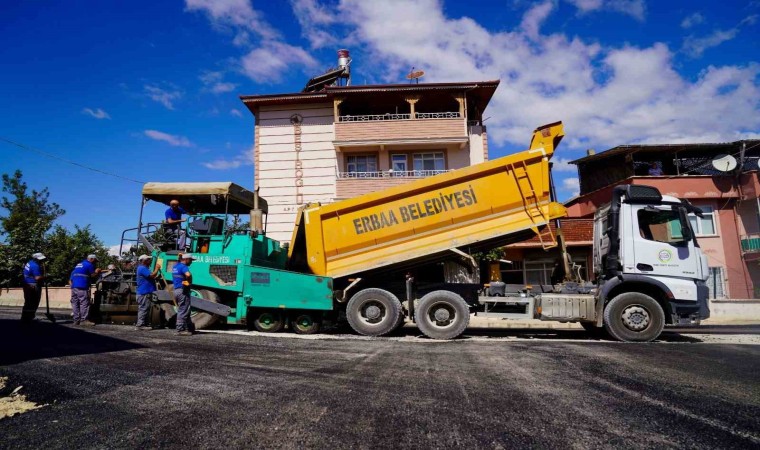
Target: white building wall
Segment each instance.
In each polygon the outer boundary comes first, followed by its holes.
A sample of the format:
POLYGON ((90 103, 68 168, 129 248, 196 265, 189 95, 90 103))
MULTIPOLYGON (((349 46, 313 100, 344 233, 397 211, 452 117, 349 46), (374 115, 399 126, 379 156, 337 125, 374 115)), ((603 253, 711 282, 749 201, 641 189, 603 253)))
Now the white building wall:
POLYGON ((487 157, 484 145, 485 145, 484 140, 483 127, 479 126, 470 126, 470 133, 469 147, 470 157, 470 164, 472 165, 484 162, 487 157))
POLYGON ((282 242, 289 242, 290 240, 299 203, 318 202, 328 203, 334 201, 336 194, 336 153, 332 142, 334 138, 334 120, 332 104, 319 104, 306 107, 261 107, 258 116, 258 165, 255 169, 257 183, 260 188, 260 195, 267 200, 269 207, 267 222, 268 236, 282 242), (301 150, 298 158, 300 165, 301 185, 297 187, 298 179, 295 145, 295 127, 290 120, 295 113, 302 117, 301 132, 301 150))

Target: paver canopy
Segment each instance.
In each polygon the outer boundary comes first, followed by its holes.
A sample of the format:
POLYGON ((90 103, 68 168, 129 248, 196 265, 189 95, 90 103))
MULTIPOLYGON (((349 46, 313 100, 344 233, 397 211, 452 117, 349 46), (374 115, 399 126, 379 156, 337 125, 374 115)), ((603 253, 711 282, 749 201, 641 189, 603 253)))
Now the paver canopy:
MULTIPOLYGON (((254 192, 231 182, 207 182, 169 183, 149 182, 144 185, 142 193, 144 199, 154 201, 168 205, 170 201, 174 199, 178 200, 184 209, 198 213, 225 214, 248 214, 254 207, 254 192)), ((267 202, 259 196, 259 208, 267 213, 267 202)))

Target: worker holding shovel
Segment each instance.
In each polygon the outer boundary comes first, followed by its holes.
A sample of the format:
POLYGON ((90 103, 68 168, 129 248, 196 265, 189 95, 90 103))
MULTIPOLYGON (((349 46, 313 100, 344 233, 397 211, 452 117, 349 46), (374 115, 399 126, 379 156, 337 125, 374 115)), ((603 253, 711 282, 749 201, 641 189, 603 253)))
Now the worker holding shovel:
POLYGON ((39 252, 33 254, 31 260, 24 265, 23 270, 23 283, 24 305, 22 310, 21 321, 24 325, 32 322, 35 317, 40 302, 44 277, 40 264, 46 259, 45 255, 39 252))

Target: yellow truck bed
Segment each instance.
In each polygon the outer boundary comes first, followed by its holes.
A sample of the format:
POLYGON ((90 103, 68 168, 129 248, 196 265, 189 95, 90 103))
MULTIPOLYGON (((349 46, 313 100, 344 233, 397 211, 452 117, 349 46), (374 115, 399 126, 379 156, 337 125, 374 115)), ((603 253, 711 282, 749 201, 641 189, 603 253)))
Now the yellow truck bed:
POLYGON ((289 259, 306 265, 313 274, 335 278, 351 276, 394 266, 436 259, 456 248, 463 248, 489 242, 506 242, 510 236, 529 230, 539 234, 547 248, 556 243, 546 224, 551 220, 565 215, 565 207, 550 200, 550 177, 549 160, 563 135, 562 123, 554 123, 535 130, 529 150, 461 169, 327 205, 306 204, 299 211, 289 250, 289 259))

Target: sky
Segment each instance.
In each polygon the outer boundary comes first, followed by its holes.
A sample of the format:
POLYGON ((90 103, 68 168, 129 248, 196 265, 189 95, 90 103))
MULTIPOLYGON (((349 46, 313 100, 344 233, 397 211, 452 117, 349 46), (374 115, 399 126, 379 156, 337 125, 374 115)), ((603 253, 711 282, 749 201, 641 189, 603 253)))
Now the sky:
MULTIPOLYGON (((760 137, 760 0, 729 1, 561 0, 532 1, 370 0, 212 0, 103 2, 95 0, 42 2, 3 0, 0 9, 0 174, 21 170, 31 189, 50 188, 51 199, 68 211, 58 222, 68 228, 89 225, 108 247, 119 243, 122 230, 137 225, 143 181, 232 181, 250 188, 253 182, 253 116, 239 100, 239 95, 299 92, 309 78, 335 66, 337 48, 351 50, 353 84, 401 83, 412 67, 426 71, 422 82, 502 80, 486 113, 491 159, 527 148, 533 128, 562 119, 566 136, 555 155, 554 177, 561 201, 578 193, 576 167, 568 163, 592 148, 599 152, 619 145, 644 143, 723 142, 760 137)), ((147 211, 161 219, 161 209, 147 211)))

